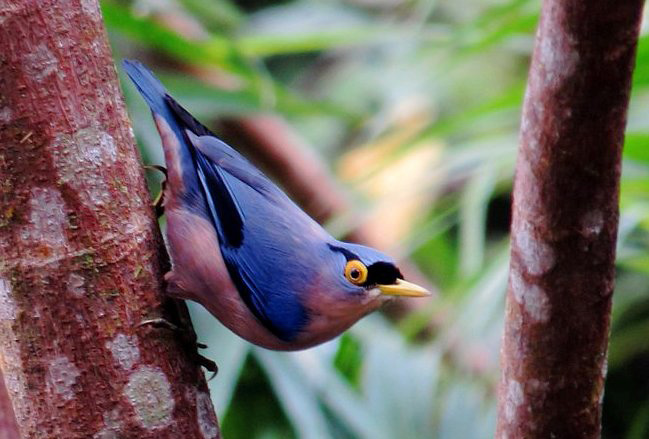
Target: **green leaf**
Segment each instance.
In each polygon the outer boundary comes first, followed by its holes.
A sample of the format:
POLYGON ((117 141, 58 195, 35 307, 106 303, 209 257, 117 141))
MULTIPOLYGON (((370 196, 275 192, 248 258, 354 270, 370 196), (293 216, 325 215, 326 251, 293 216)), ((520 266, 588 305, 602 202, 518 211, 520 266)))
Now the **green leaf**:
POLYGON ((314 30, 310 32, 285 35, 268 34, 244 36, 238 40, 237 45, 242 52, 248 56, 263 57, 320 51, 366 44, 376 45, 387 39, 393 40, 397 38, 394 34, 395 30, 369 27, 359 27, 357 28, 330 30, 314 30))
POLYGON ((178 0, 193 17, 201 21, 210 31, 222 34, 226 30, 230 30, 235 28, 243 22, 245 17, 235 4, 228 0, 178 0))
POLYGON ((116 3, 106 1, 101 3, 104 20, 109 29, 120 31, 125 35, 140 42, 169 54, 180 60, 200 65, 210 65, 217 66, 229 72, 248 77, 252 74, 250 69, 237 53, 231 42, 225 38, 214 36, 208 41, 192 41, 146 17, 135 16, 129 8, 121 6, 116 3))
POLYGON ((628 439, 646 439, 649 435, 649 398, 639 407, 632 422, 628 433, 626 437, 628 439))
POLYGON ((608 364, 609 368, 618 368, 624 363, 640 353, 649 351, 649 337, 646 335, 649 334, 649 320, 642 320, 612 333, 610 343, 608 359, 608 364))
POLYGON ((625 137, 624 148, 623 152, 624 158, 633 160, 648 164, 649 164, 649 133, 636 133, 627 133, 625 137))
POLYGON ((647 87, 649 84, 649 35, 644 35, 639 38, 636 59, 636 64, 633 76, 633 91, 647 87))
POLYGON ((466 186, 461 200, 460 217, 460 270, 463 275, 471 276, 481 269, 484 260, 486 233, 486 218, 488 202, 495 188, 496 176, 493 167, 489 165, 484 165, 475 173, 466 186))
POLYGON ((305 385, 305 381, 301 373, 288 358, 286 354, 273 352, 263 349, 255 348, 253 353, 271 380, 271 384, 278 395, 286 413, 298 432, 301 439, 326 439, 331 437, 327 425, 326 418, 320 408, 317 396, 309 387, 305 385))
POLYGON ((360 383, 362 360, 362 353, 360 343, 349 333, 344 333, 340 339, 340 344, 334 360, 334 365, 339 372, 345 377, 351 386, 355 388, 359 387, 360 383))

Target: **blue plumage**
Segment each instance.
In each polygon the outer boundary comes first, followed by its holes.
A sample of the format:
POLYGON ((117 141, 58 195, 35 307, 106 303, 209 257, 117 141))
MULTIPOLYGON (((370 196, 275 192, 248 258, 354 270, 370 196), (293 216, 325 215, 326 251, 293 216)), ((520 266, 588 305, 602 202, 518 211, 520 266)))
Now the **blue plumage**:
POLYGON ((160 82, 140 62, 124 61, 124 67, 151 108, 162 138, 170 177, 165 195, 165 208, 168 219, 168 238, 174 269, 169 276, 178 294, 198 300, 230 328, 252 342, 275 349, 298 349, 318 343, 336 335, 382 302, 386 295, 424 295, 422 288, 415 294, 416 286, 402 282, 400 272, 389 258, 376 250, 335 240, 297 206, 272 182, 242 156, 220 140, 169 96, 160 82), (185 242, 207 247, 203 252, 194 252, 184 246, 185 242), (206 221, 211 224, 213 237, 205 225, 206 221))
POLYGON ((242 157, 225 144, 212 137, 192 137, 192 144, 197 147, 197 169, 209 201, 210 212, 219 237, 221 251, 229 273, 243 299, 259 320, 281 340, 292 341, 307 322, 306 312, 297 295, 289 292, 306 288, 308 279, 313 276, 313 268, 304 263, 287 267, 284 261, 298 254, 307 256, 313 245, 303 238, 310 233, 305 227, 312 226, 311 219, 300 210, 273 184, 242 157), (242 226, 241 233, 227 232, 227 222, 223 219, 231 219, 235 215, 242 226), (295 237, 288 248, 285 243, 295 237))

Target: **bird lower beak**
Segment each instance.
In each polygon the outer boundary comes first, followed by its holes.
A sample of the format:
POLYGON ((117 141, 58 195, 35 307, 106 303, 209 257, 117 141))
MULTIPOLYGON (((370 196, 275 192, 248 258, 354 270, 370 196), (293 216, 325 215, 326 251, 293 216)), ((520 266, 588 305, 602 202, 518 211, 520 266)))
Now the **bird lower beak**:
POLYGON ((410 297, 424 297, 433 295, 431 292, 420 286, 406 281, 398 278, 396 284, 384 285, 377 285, 383 295, 401 296, 410 297))

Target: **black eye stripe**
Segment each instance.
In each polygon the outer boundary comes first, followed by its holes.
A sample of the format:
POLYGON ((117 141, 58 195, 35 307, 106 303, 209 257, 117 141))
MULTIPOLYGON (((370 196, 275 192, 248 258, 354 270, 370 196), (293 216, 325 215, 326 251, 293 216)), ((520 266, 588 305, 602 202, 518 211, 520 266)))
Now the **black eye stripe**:
POLYGON ((388 285, 396 283, 397 279, 403 278, 398 268, 393 264, 386 262, 376 262, 368 267, 368 276, 364 285, 370 286, 379 284, 388 285))

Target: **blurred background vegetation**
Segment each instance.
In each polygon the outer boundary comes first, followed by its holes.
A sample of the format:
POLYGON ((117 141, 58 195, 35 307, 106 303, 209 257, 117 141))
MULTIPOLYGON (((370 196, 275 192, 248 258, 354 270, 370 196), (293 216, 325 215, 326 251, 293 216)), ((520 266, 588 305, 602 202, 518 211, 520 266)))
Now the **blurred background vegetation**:
MULTIPOLYGON (((220 373, 210 384, 225 438, 381 439, 398 438, 485 438, 493 436, 496 412, 495 392, 508 265, 508 233, 511 191, 521 106, 540 3, 536 0, 213 0, 103 0, 102 7, 116 59, 135 57, 150 65, 182 104, 219 133, 218 121, 244 119, 265 113, 285 122, 312 158, 325 164, 349 202, 349 211, 326 224, 338 237, 360 228, 372 242, 395 256, 413 261, 440 293, 436 299, 398 313, 370 315, 342 337, 315 349, 297 353, 276 353, 253 347, 225 330, 197 304, 191 307, 200 340, 210 345, 205 355, 218 361, 220 373)), ((649 116, 649 36, 644 28, 640 44, 624 156, 617 276, 604 411, 604 438, 649 438, 649 116)), ((130 85, 122 84, 145 162, 163 163, 157 135, 145 105, 130 85)))

